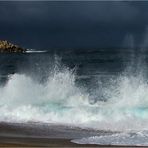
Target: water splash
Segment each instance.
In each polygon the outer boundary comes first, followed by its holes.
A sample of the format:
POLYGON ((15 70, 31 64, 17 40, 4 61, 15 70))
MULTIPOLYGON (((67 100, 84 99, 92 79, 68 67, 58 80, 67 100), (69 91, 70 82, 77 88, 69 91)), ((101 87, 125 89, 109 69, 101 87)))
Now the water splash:
POLYGON ((31 121, 34 122, 64 124, 71 124, 75 126, 87 127, 108 130, 141 130, 147 129, 148 117, 148 97, 148 85, 146 80, 143 75, 135 76, 131 76, 123 74, 118 76, 114 78, 110 78, 105 84, 98 78, 98 88, 95 89, 97 96, 94 96, 96 100, 92 102, 92 97, 85 87, 76 84, 76 72, 60 64, 60 62, 56 59, 55 65, 52 71, 49 75, 47 80, 44 82, 37 81, 31 77, 27 75, 23 74, 15 74, 11 76, 5 86, 0 88, 0 113, 1 111, 0 119, 1 121, 18 122, 27 122, 31 121))

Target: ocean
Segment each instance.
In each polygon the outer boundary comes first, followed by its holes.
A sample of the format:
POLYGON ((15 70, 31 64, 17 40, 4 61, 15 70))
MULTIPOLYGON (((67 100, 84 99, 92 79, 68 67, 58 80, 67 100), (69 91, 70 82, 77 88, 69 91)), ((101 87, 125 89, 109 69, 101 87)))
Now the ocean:
MULTIPOLYGON (((46 125, 50 126, 53 125, 66 127, 65 134, 72 126, 73 130, 68 131, 68 135, 71 135, 72 142, 80 144, 118 145, 137 145, 148 146, 148 69, 147 65, 148 61, 148 53, 146 49, 127 49, 109 48, 105 49, 99 48, 101 49, 56 49, 39 51, 35 50, 30 50, 26 53, 12 53, 0 54, 0 107, 0 122, 3 123, 28 125, 29 127, 34 123, 40 126, 46 125), (87 129, 87 132, 80 132, 87 129), (76 135, 74 131, 77 131, 76 135)), ((58 138, 58 133, 54 134, 54 138, 58 138)), ((50 135, 46 130, 46 137, 50 135)))

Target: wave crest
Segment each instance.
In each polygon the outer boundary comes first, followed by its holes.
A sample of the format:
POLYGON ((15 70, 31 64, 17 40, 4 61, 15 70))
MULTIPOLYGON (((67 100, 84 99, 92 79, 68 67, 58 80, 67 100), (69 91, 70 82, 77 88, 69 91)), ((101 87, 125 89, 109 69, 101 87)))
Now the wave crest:
POLYGON ((35 80, 31 77, 24 74, 15 74, 11 76, 5 86, 0 88, 0 113, 1 111, 0 121, 17 122, 35 122, 63 124, 72 124, 75 126, 80 126, 84 128, 86 127, 109 130, 121 130, 130 129, 135 130, 142 129, 146 129, 148 124, 148 111, 147 107, 148 103, 148 85, 146 79, 142 76, 133 76, 121 75, 104 83, 108 83, 103 88, 101 79, 96 80, 99 86, 94 90, 98 96, 92 96, 87 89, 83 86, 76 84, 76 75, 74 71, 60 64, 55 62, 55 66, 45 82, 42 83, 35 80), (91 100, 95 98, 95 102, 91 100), (107 98, 104 100, 101 98, 107 98))

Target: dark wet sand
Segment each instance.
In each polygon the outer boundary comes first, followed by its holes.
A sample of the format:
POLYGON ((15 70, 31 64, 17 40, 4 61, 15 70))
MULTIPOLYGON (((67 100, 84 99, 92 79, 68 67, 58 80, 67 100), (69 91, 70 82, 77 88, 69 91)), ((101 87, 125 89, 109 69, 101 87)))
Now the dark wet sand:
POLYGON ((106 145, 100 146, 102 145, 76 144, 71 142, 72 138, 73 139, 81 138, 87 135, 88 136, 93 136, 101 134, 101 136, 103 132, 105 134, 109 134, 112 132, 96 131, 90 130, 86 130, 78 128, 69 127, 56 125, 42 125, 31 123, 24 124, 0 123, 0 147, 130 147, 128 146, 112 146, 106 145))
MULTIPOLYGON (((2 138, 1 142, 0 143, 0 147, 107 147, 105 148, 110 147, 122 147, 120 148, 127 147, 132 147, 132 146, 112 146, 102 145, 104 146, 98 145, 91 145, 93 144, 89 145, 87 144, 81 145, 70 142, 70 140, 66 139, 43 139, 35 138, 37 139, 31 138, 22 138, 24 139, 16 138, 2 138)), ((133 146, 133 148, 134 147, 136 146, 133 146)))
POLYGON ((83 146, 70 142, 70 140, 68 139, 57 139, 41 138, 24 138, 14 137, 16 138, 10 137, 0 137, 0 145, 1 147, 6 146, 13 147, 11 146, 18 147, 81 147, 79 146, 84 147, 88 146, 89 147, 93 147, 97 145, 81 145, 83 146))

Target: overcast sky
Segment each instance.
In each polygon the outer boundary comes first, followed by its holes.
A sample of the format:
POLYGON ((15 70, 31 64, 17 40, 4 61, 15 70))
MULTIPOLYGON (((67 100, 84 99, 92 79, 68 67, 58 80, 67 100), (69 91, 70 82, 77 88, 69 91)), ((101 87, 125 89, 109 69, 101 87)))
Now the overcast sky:
POLYGON ((131 2, 129 1, 125 2, 121 1, 103 2, 99 1, 91 2, 86 1, 60 2, 45 1, 43 2, 31 2, 27 1, 23 2, 16 1, 8 2, 4 2, 0 1, 0 39, 5 39, 17 44, 21 45, 27 48, 35 48, 40 49, 47 48, 84 48, 115 47, 130 46, 133 39, 135 41, 134 45, 139 46, 143 41, 148 42, 144 38, 146 31, 148 27, 148 2, 131 2))

